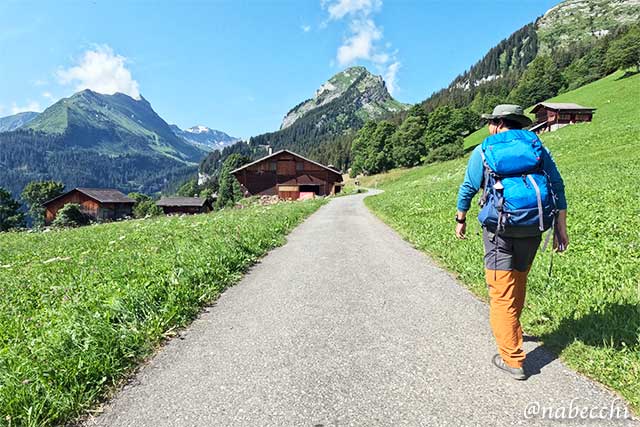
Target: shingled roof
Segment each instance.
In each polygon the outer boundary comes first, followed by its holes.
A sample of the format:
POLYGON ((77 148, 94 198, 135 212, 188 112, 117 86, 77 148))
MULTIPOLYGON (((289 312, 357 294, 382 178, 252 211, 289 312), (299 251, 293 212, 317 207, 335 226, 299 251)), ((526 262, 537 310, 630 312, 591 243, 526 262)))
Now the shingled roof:
POLYGON ((161 207, 203 207, 207 201, 207 200, 203 198, 187 197, 167 197, 159 200, 156 204, 161 207))
POLYGON ((554 110, 587 110, 592 111, 597 109, 590 107, 586 107, 573 103, 556 103, 542 102, 534 106, 531 112, 534 113, 540 109, 540 108, 545 107, 554 110))
POLYGON ((135 204, 135 200, 128 197, 117 189, 93 188, 80 188, 75 188, 63 194, 44 203, 44 205, 48 205, 50 203, 66 196, 72 192, 77 191, 101 203, 112 203, 131 204, 135 204))
POLYGON ((342 175, 338 170, 334 169, 312 160, 302 156, 301 155, 286 149, 283 149, 278 151, 254 161, 250 163, 244 165, 236 169, 231 171, 232 175, 246 168, 251 166, 262 162, 279 155, 283 153, 287 153, 316 165, 333 173, 339 176, 341 181, 342 175))

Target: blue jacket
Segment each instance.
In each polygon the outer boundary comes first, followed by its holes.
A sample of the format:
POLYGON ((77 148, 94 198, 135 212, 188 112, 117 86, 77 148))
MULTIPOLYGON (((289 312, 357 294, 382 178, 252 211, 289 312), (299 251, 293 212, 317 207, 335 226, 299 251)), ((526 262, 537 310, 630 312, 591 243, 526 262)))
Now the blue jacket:
MULTIPOLYGON (((482 144, 479 144, 473 151, 470 157, 463 182, 459 189, 457 205, 457 209, 464 212, 468 211, 472 200, 481 187, 484 174, 484 167, 482 159, 481 150, 482 144)), ((557 197, 557 209, 563 210, 567 208, 567 204, 565 194, 563 180, 548 149, 545 148, 542 159, 544 171, 548 174, 553 191, 557 197)), ((510 130, 500 134, 500 139, 509 139, 510 130)), ((537 137, 535 134, 531 133, 533 137, 537 137)), ((524 131, 516 131, 521 134, 524 131)))

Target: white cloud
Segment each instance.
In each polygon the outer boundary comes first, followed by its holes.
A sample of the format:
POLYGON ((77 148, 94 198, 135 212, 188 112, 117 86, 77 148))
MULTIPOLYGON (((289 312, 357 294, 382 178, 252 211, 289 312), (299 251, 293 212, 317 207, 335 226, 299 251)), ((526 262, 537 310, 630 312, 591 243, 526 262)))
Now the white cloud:
POLYGON ((53 99, 53 95, 50 92, 46 91, 42 93, 42 97, 46 98, 47 99, 53 99))
POLYGON ((397 73, 400 67, 400 62, 396 61, 388 66, 383 77, 386 83, 389 93, 393 95, 397 87, 397 73))
POLYGON ((93 50, 89 50, 85 52, 82 58, 76 66, 66 69, 62 69, 58 71, 58 77, 61 84, 75 84, 75 90, 79 90, 90 89, 97 92, 105 94, 112 94, 119 92, 126 94, 136 99, 140 99, 140 95, 138 82, 133 79, 131 73, 125 66, 127 59, 120 55, 115 54, 109 46, 98 46, 93 50))
POLYGON ((16 114, 23 112, 31 111, 40 112, 42 109, 39 103, 35 101, 29 101, 26 105, 22 106, 19 106, 15 103, 16 102, 12 103, 11 111, 11 115, 16 114))
POLYGON ((351 23, 350 28, 352 33, 338 49, 337 54, 338 63, 342 66, 350 64, 359 59, 367 60, 371 60, 375 62, 386 62, 386 58, 384 58, 384 54, 375 53, 374 46, 374 42, 382 38, 382 33, 372 20, 356 20, 351 23))
POLYGON ((330 16, 330 19, 335 20, 341 19, 348 15, 354 16, 355 15, 362 15, 366 16, 375 11, 379 10, 382 5, 382 0, 338 0, 334 2, 329 2, 323 1, 322 4, 324 8, 326 6, 330 16))
POLYGON ((302 31, 306 33, 310 31, 311 30, 311 26, 309 25, 302 25, 301 27, 302 31))
POLYGON ((349 23, 349 31, 342 44, 337 48, 336 61, 338 65, 343 67, 359 61, 367 61, 373 64, 386 81, 389 92, 393 93, 397 88, 397 75, 400 68, 400 63, 397 59, 398 50, 392 50, 392 45, 389 41, 383 42, 383 32, 373 19, 372 14, 381 10, 383 0, 321 0, 321 6, 329 12, 329 19, 322 24, 332 21, 337 21, 345 18, 349 23))

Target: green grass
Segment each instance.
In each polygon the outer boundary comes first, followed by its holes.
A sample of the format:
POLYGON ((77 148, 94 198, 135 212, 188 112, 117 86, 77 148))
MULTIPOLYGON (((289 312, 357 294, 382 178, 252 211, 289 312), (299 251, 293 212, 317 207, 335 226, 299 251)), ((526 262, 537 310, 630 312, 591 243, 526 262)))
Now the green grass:
POLYGON ((464 147, 465 149, 477 146, 488 136, 489 136, 489 132, 487 126, 483 126, 483 127, 474 132, 468 136, 464 140, 464 147))
MULTIPOLYGON (((547 279, 549 253, 539 253, 530 278, 526 305, 522 320, 526 331, 537 336, 573 368, 620 392, 636 410, 640 410, 640 103, 640 75, 621 79, 622 72, 552 99, 556 101, 574 102, 599 108, 592 123, 574 125, 540 136, 552 152, 565 181, 569 210, 568 225, 571 242, 567 252, 555 256, 553 279, 547 279)), ((370 177, 363 179, 363 186, 376 181, 385 193, 365 199, 368 206, 405 238, 456 274, 461 281, 482 298, 488 299, 483 277, 481 230, 474 218, 478 208, 474 201, 470 216, 467 241, 457 241, 454 236, 454 215, 458 187, 462 180, 468 157, 458 160, 370 177)))
POLYGON ((204 305, 214 300, 225 287, 239 280, 243 272, 269 249, 283 243, 285 234, 325 202, 321 200, 251 207, 202 215, 129 221, 46 233, 2 233, 0 239, 0 425, 23 426, 59 425, 79 415, 122 380, 141 360, 150 355, 161 341, 192 320, 204 305))

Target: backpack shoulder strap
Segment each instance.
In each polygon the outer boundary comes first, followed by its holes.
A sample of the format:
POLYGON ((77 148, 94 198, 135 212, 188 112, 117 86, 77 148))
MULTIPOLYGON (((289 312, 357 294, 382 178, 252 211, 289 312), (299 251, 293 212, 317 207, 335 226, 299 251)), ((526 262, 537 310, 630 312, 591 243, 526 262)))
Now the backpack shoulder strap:
POLYGON ((482 158, 483 166, 483 176, 482 185, 483 191, 479 201, 480 208, 484 206, 487 200, 488 196, 490 183, 490 179, 493 174, 493 172, 488 165, 486 161, 483 148, 480 152, 482 158))

